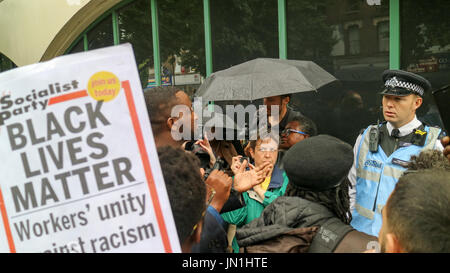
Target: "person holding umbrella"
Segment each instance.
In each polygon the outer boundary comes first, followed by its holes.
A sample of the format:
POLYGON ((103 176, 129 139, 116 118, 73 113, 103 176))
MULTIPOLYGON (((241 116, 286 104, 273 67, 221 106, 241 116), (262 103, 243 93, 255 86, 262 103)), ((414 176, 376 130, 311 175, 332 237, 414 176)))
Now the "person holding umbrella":
MULTIPOLYGON (((258 111, 251 121, 250 130, 254 130, 258 128, 265 128, 270 129, 274 126, 278 126, 278 133, 281 139, 282 133, 290 122, 303 118, 304 116, 303 114, 287 106, 291 98, 291 94, 285 94, 287 95, 272 96, 263 98, 263 104, 267 108, 263 108, 258 111), (265 114, 268 118, 261 118, 265 114), (276 113, 272 113, 275 109, 276 113)), ((250 145, 247 145, 244 150, 245 154, 250 157, 250 145)))
POLYGON ((287 124, 295 119, 303 117, 303 114, 300 112, 288 107, 288 102, 289 104, 291 98, 291 94, 287 94, 285 95, 267 97, 263 98, 263 103, 267 108, 267 115, 269 123, 272 125, 278 124, 279 128, 280 135, 283 130, 285 129, 287 124), (273 117, 277 115, 272 115, 272 107, 276 105, 279 110, 278 115, 278 120, 274 120, 273 117))
MULTIPOLYGON (((278 131, 282 131, 285 128, 286 124, 296 117, 303 116, 300 112, 294 111, 287 106, 291 99, 291 94, 303 92, 318 92, 318 89, 333 82, 338 81, 335 77, 312 61, 293 60, 262 58, 257 58, 211 74, 200 87, 195 95, 205 101, 251 101, 263 99, 263 104, 268 107, 266 113, 269 122, 272 126, 279 125, 278 131), (279 107, 276 113, 272 112, 272 106, 279 107)), ((264 120, 263 116, 259 114, 257 119, 249 120, 250 131, 256 129, 255 125, 265 126, 264 122, 260 123, 259 119, 264 120)))

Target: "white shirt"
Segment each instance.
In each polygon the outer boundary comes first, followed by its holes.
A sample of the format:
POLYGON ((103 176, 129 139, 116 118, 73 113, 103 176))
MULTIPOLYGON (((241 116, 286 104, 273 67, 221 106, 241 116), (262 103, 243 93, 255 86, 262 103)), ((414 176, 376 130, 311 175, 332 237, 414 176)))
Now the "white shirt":
MULTIPOLYGON (((353 211, 356 200, 356 163, 358 151, 362 138, 362 134, 360 134, 357 139, 353 149, 354 155, 354 161, 352 167, 349 172, 348 178, 352 186, 349 190, 350 204, 350 211, 353 211)), ((415 115, 413 120, 399 128, 400 133, 399 134, 400 137, 410 134, 411 132, 422 124, 415 115)), ((434 149, 441 151, 443 151, 444 148, 441 143, 439 139, 436 142, 434 149)), ((394 128, 391 123, 387 122, 386 126, 390 136, 394 128)))

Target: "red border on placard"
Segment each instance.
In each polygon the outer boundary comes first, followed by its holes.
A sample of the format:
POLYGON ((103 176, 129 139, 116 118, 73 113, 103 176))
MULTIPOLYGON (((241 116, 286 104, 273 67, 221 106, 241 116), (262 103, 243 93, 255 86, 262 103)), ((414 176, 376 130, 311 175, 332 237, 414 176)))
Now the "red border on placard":
MULTIPOLYGON (((165 223, 154 180, 142 132, 130 86, 129 81, 122 81, 122 86, 124 90, 136 138, 148 185, 156 217, 161 235, 162 241, 166 252, 171 254, 172 250, 165 223)), ((2 217, 8 243, 11 253, 16 253, 15 246, 11 231, 2 193, 1 188, 0 189, 0 212, 2 217)), ((61 96, 60 95, 58 100, 52 102, 51 104, 85 96, 86 92, 87 91, 84 90, 70 94, 61 96), (77 94, 74 97, 73 94, 77 94)))
POLYGON ((144 168, 148 186, 149 188, 152 201, 159 228, 160 230, 165 252, 170 253, 172 252, 171 246, 166 227, 157 192, 156 187, 153 176, 144 140, 141 129, 130 86, 129 81, 122 81, 122 86, 124 90, 133 126, 135 133, 138 146, 144 168))
POLYGON ((6 235, 8 243, 10 250, 11 253, 16 253, 14 241, 12 235, 10 227, 7 213, 6 208, 5 206, 2 192, 0 187, 0 210, 3 222, 6 235))

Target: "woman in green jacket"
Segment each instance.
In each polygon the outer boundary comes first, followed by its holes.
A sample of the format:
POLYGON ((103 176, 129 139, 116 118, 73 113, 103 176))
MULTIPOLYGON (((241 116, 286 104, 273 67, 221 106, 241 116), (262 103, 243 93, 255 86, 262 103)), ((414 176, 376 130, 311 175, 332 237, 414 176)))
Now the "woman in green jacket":
MULTIPOLYGON (((284 195, 288 182, 288 178, 284 171, 278 168, 275 164, 277 160, 278 152, 278 140, 273 136, 263 139, 259 138, 250 142, 250 156, 254 159, 255 167, 253 168, 269 164, 271 168, 271 170, 263 182, 252 187, 253 188, 242 194, 243 199, 246 205, 239 209, 221 214, 222 218, 228 223, 236 225, 238 228, 246 224, 259 217, 266 206, 272 202, 278 197, 284 195)), ((235 239, 233 239, 233 251, 238 253, 239 247, 235 239)), ((239 176, 236 165, 232 168, 239 176)))

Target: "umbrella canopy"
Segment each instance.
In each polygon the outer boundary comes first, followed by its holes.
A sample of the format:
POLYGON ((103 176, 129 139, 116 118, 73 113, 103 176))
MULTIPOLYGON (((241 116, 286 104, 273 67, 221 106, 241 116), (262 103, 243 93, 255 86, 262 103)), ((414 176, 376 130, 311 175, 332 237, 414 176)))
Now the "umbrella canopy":
POLYGON ((225 114, 214 112, 212 114, 211 112, 211 117, 202 117, 203 126, 204 128, 208 128, 217 127, 225 129, 233 129, 238 130, 242 129, 241 126, 238 126, 233 119, 229 116, 225 114))
POLYGON ((200 87, 194 96, 201 97, 205 101, 240 100, 254 100, 266 97, 282 95, 301 92, 315 91, 322 86, 337 80, 337 79, 312 61, 289 60, 262 58, 258 58, 215 73, 211 74, 200 87))
POLYGON ((222 131, 222 135, 219 134, 215 136, 217 140, 222 140, 226 139, 228 140, 243 139, 245 136, 245 124, 241 125, 241 126, 236 123, 233 118, 225 114, 220 113, 216 112, 212 112, 210 117, 202 117, 202 121, 203 131, 210 130, 214 127, 216 134, 220 130, 222 131), (217 136, 222 137, 217 139, 217 136))

